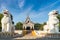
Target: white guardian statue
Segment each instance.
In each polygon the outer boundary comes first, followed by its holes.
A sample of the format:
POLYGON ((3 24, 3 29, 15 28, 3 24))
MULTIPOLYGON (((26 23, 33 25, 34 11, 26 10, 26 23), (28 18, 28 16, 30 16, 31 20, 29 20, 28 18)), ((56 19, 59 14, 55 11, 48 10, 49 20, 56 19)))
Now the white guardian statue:
POLYGON ((8 10, 4 10, 3 13, 4 16, 1 21, 2 25, 2 32, 11 32, 12 30, 11 31, 12 27, 12 22, 10 14, 8 10))
POLYGON ((44 27, 44 31, 47 31, 51 33, 58 33, 59 32, 59 28, 58 25, 59 21, 57 17, 58 15, 58 11, 56 10, 52 10, 54 11, 49 12, 48 16, 49 14, 49 18, 46 25, 44 27))

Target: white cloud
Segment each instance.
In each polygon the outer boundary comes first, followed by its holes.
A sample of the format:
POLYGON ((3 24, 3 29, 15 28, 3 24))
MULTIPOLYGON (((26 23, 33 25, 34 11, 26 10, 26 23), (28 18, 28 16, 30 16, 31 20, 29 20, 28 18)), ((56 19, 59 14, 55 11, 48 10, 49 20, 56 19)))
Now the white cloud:
POLYGON ((41 8, 38 10, 42 11, 45 10, 50 7, 51 8, 52 7, 59 2, 60 2, 60 0, 57 0, 57 1, 49 5, 44 7, 45 8, 41 8))
MULTIPOLYGON (((37 18, 42 19, 40 18, 44 19, 42 18, 47 16, 48 16, 48 12, 44 9, 46 9, 53 6, 59 2, 59 0, 57 1, 52 4, 50 4, 50 5, 43 8, 41 8, 38 10, 42 12, 35 12, 37 11, 30 12, 30 17, 33 19, 37 18), (45 10, 45 11, 44 12, 44 10, 45 10), (46 14, 45 15, 45 13, 46 13, 46 14)), ((45 18, 47 19, 49 17, 45 18)))
POLYGON ((28 13, 29 15, 31 11, 33 7, 34 6, 30 6, 26 8, 26 9, 19 13, 19 15, 17 15, 15 20, 16 22, 21 21, 23 21, 21 22, 25 21, 25 19, 28 13), (17 20, 18 20, 19 21, 17 21, 17 20))
POLYGON ((31 12, 30 16, 32 19, 39 18, 39 19, 43 17, 47 16, 47 13, 46 15, 44 14, 48 12, 46 11, 38 12, 34 11, 36 12, 31 12))
POLYGON ((21 9, 24 5, 25 0, 21 0, 17 2, 19 3, 18 4, 21 9))
POLYGON ((41 18, 44 19, 42 18, 46 16, 43 14, 47 12, 45 11, 40 12, 32 11, 33 5, 28 7, 27 6, 26 10, 23 11, 19 13, 19 14, 16 18, 16 20, 19 20, 16 22, 21 21, 21 22, 25 21, 25 19, 28 13, 29 15, 32 21, 33 19, 34 21, 33 22, 37 20, 37 19, 41 20, 41 18), (34 20, 34 19, 35 19, 36 20, 34 20))

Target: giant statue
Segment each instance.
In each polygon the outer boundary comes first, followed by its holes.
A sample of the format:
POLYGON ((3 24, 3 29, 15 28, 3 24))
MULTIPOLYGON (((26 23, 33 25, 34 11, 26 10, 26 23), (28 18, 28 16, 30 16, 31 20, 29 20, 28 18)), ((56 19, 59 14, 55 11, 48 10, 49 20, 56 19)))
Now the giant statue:
POLYGON ((2 32, 12 32, 13 25, 12 22, 11 15, 8 10, 4 10, 3 13, 4 16, 3 17, 1 21, 2 27, 2 32))
POLYGON ((58 11, 56 10, 52 10, 54 11, 49 12, 48 16, 49 14, 49 17, 47 23, 44 27, 44 31, 46 31, 52 33, 58 33, 59 32, 59 28, 58 25, 59 21, 57 17, 58 15, 58 11))

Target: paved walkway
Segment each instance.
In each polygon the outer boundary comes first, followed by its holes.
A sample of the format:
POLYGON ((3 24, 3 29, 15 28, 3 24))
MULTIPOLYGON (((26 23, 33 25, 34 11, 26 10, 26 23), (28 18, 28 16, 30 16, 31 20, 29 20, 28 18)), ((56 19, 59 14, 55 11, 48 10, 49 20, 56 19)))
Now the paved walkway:
MULTIPOLYGON (((15 37, 9 36, 3 36, 5 35, 1 36, 0 34, 0 40, 60 40, 60 34, 49 34, 44 37, 37 36, 33 36, 30 34, 32 33, 28 34, 24 36, 20 35, 22 34, 17 34, 13 36, 15 37)), ((41 35, 42 35, 42 34, 41 33, 41 35)))

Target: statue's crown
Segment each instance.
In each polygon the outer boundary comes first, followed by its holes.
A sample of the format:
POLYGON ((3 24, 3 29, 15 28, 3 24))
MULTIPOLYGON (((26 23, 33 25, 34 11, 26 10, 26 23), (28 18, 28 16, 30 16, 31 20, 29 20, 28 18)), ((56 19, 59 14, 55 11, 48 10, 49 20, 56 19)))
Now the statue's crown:
POLYGON ((4 9, 3 12, 8 12, 8 10, 6 9, 4 9))
POLYGON ((58 11, 56 10, 52 10, 51 13, 50 11, 48 15, 52 15, 57 13, 58 15, 58 11))

